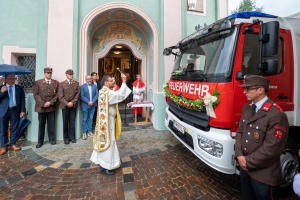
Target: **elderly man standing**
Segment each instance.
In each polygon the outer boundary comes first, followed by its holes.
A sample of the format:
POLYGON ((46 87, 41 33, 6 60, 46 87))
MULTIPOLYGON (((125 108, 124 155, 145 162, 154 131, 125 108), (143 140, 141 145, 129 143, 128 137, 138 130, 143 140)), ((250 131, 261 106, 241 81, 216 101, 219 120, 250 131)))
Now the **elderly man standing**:
POLYGON ((0 86, 0 138, 2 147, 0 151, 0 156, 6 153, 9 145, 12 150, 17 151, 22 148, 16 146, 16 138, 18 130, 18 126, 20 117, 25 117, 25 94, 23 89, 20 85, 16 85, 15 82, 16 79, 14 74, 7 74, 5 80, 6 78, 6 85, 0 86), (8 144, 8 131, 7 133, 9 122, 10 124, 10 141, 8 144))
POLYGON ((118 138, 120 133, 115 131, 120 131, 121 122, 116 117, 118 113, 117 107, 118 103, 126 99, 131 92, 131 90, 127 87, 126 82, 126 77, 124 74, 120 74, 123 82, 121 87, 118 91, 110 90, 114 87, 114 83, 112 77, 106 74, 102 79, 103 87, 99 92, 98 107, 99 114, 97 116, 96 124, 95 135, 93 139, 93 146, 94 150, 90 159, 93 162, 100 165, 100 173, 102 174, 111 175, 115 174, 114 169, 118 168, 121 165, 119 153, 116 142, 116 138, 118 138))
POLYGON ((39 80, 35 81, 34 88, 34 98, 36 102, 35 107, 35 111, 38 112, 39 127, 38 132, 38 142, 36 146, 36 148, 41 148, 44 142, 45 130, 45 125, 47 121, 47 128, 48 132, 49 142, 52 146, 56 144, 55 137, 55 114, 56 104, 58 96, 57 95, 59 84, 59 82, 53 79, 52 78, 52 72, 53 72, 52 68, 48 67, 44 68, 44 78, 39 80))
POLYGON ((98 91, 97 86, 91 81, 93 81, 91 76, 86 76, 85 81, 86 79, 86 84, 81 85, 80 90, 80 97, 81 101, 80 103, 82 111, 83 117, 82 121, 82 125, 83 139, 86 140, 87 138, 87 133, 90 137, 91 136, 93 135, 92 130, 93 117, 97 103, 98 95, 98 91))
POLYGON ((78 101, 80 92, 79 84, 77 81, 73 80, 73 77, 74 73, 72 69, 68 69, 65 73, 66 73, 66 80, 62 82, 60 82, 58 93, 58 97, 60 102, 60 108, 62 109, 63 121, 63 136, 64 142, 65 144, 69 144, 71 140, 72 143, 76 143, 75 134, 75 123, 76 113, 78 105, 78 101))
POLYGON ((242 112, 242 116, 239 123, 239 127, 236 133, 235 155, 240 165, 240 173, 242 193, 242 198, 251 200, 254 199, 279 199, 279 188, 282 181, 282 178, 280 162, 280 157, 285 147, 288 136, 289 125, 287 117, 280 107, 267 97, 270 80, 262 76, 254 75, 246 75, 244 84, 240 85, 244 88, 244 93, 250 102, 244 105, 242 112))

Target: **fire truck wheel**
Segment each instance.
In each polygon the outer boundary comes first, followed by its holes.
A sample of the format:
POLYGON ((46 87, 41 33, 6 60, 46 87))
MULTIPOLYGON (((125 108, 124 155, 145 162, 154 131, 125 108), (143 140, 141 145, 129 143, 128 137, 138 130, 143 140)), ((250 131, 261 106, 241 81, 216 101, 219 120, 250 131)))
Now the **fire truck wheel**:
POLYGON ((289 194, 293 193, 292 182, 293 184, 293 178, 299 171, 299 158, 298 156, 299 146, 295 140, 294 138, 288 138, 287 143, 285 149, 280 158, 281 168, 283 179, 284 180, 282 184, 281 183, 281 188, 280 192, 281 196, 285 196, 289 194))

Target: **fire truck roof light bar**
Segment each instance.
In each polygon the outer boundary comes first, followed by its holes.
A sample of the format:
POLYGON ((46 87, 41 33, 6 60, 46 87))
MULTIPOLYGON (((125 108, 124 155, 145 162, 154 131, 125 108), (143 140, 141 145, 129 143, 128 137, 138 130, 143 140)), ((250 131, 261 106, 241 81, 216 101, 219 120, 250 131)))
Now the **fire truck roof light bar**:
POLYGON ((233 14, 227 17, 230 19, 235 18, 242 18, 249 19, 251 17, 264 17, 273 18, 277 18, 278 16, 268 14, 255 11, 252 11, 248 12, 241 12, 233 14))

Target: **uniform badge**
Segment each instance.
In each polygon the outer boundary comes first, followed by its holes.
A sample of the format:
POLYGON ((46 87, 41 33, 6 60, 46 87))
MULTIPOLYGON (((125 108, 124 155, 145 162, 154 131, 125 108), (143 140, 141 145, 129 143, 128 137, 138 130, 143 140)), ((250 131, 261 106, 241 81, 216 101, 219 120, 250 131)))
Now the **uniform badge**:
POLYGON ((277 129, 276 129, 274 133, 274 134, 276 138, 281 139, 283 135, 283 132, 281 130, 277 129))
POLYGON ((258 132, 256 132, 254 133, 254 137, 257 141, 259 138, 260 137, 258 132))
POLYGON ((282 126, 278 126, 278 125, 274 127, 275 129, 275 130, 274 134, 276 138, 281 139, 283 135, 286 131, 286 129, 282 126))

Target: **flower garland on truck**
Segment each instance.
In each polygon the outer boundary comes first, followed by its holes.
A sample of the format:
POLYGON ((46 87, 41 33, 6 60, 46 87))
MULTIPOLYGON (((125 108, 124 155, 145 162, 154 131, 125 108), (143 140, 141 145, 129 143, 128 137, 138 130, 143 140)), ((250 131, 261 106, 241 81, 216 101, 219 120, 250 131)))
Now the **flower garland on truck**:
POLYGON ((167 81, 167 83, 163 85, 163 91, 166 97, 173 101, 176 104, 180 106, 191 110, 198 111, 206 111, 209 116, 216 118, 213 108, 214 108, 219 104, 220 100, 219 97, 220 93, 217 88, 211 93, 213 94, 207 93, 203 98, 199 98, 195 100, 188 99, 171 93, 169 89, 169 84, 167 81))

